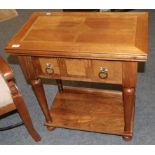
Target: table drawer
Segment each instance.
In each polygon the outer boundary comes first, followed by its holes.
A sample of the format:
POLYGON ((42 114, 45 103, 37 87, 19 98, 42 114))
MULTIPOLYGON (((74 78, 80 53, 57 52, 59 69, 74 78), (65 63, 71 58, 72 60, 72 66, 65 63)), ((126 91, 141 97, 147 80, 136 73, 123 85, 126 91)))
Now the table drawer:
POLYGON ((121 84, 122 82, 122 63, 118 61, 109 61, 95 60, 91 60, 91 79, 95 81, 103 82, 108 83, 112 83, 121 84))
POLYGON ((39 58, 40 68, 41 70, 39 74, 45 76, 52 78, 59 78, 67 80, 77 80, 95 82, 108 83, 121 84, 122 82, 122 63, 118 61, 111 61, 93 60, 79 59, 61 58, 39 58))
POLYGON ((60 77, 60 68, 58 62, 59 61, 55 58, 40 58, 38 59, 40 66, 40 68, 41 70, 39 74, 44 75, 50 76, 53 77, 60 77))

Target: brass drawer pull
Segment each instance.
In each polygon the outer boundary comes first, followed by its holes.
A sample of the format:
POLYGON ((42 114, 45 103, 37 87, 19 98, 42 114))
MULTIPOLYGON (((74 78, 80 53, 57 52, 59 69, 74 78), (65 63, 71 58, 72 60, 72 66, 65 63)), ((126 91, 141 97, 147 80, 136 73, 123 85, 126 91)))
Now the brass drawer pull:
POLYGON ((100 77, 98 78, 105 79, 108 77, 108 69, 103 67, 100 67, 100 71, 98 75, 100 77))
POLYGON ((48 63, 46 65, 45 72, 50 75, 54 74, 54 66, 52 64, 48 63))

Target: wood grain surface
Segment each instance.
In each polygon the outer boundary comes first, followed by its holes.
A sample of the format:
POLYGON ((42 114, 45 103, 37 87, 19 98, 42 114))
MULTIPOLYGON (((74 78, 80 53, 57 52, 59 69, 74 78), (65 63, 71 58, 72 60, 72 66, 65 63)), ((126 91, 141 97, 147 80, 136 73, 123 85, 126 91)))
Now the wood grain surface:
POLYGON ((34 13, 28 20, 17 34, 13 38, 6 47, 6 49, 9 53, 21 55, 33 55, 38 56, 42 55, 45 56, 49 55, 53 56, 71 57, 99 58, 110 59, 116 59, 138 61, 145 61, 147 57, 148 45, 147 46, 148 38, 147 34, 148 30, 148 14, 145 12, 132 12, 128 13, 118 12, 117 13, 105 12, 59 12, 51 13, 42 12, 38 13, 34 13))
POLYGON ((53 121, 52 123, 44 123, 49 126, 68 128, 84 130, 91 131, 106 133, 116 134, 121 135, 130 135, 130 133, 124 133, 124 115, 123 108, 122 93, 117 91, 95 90, 91 89, 79 88, 65 87, 63 93, 58 92, 54 101, 52 105, 51 112, 51 114, 53 121))
POLYGON ((67 58, 69 59, 63 58, 50 58, 40 57, 39 60, 39 64, 38 62, 38 58, 34 58, 35 61, 34 63, 37 61, 37 64, 34 65, 37 67, 35 67, 38 74, 38 76, 43 77, 54 79, 71 80, 80 80, 85 81, 105 83, 122 84, 122 62, 120 61, 109 61, 97 60, 79 59, 75 59, 67 58), (101 67, 108 69, 108 77, 104 79, 101 79, 99 76, 99 72, 100 74, 101 67), (53 74, 50 74, 46 73, 47 64, 50 64, 52 67, 53 65, 53 74))

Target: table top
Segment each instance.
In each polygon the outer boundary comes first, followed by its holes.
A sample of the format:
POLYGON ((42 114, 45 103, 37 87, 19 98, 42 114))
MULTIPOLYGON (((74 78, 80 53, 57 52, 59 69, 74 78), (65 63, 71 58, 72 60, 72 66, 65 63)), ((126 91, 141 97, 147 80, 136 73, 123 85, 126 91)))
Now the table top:
POLYGON ((98 59, 121 60, 142 61, 146 61, 147 57, 148 45, 148 12, 120 12, 116 13, 108 12, 56 12, 52 13, 48 12, 35 12, 29 18, 23 26, 15 35, 7 45, 5 49, 8 53, 19 55, 44 56, 64 57, 93 58, 98 59))

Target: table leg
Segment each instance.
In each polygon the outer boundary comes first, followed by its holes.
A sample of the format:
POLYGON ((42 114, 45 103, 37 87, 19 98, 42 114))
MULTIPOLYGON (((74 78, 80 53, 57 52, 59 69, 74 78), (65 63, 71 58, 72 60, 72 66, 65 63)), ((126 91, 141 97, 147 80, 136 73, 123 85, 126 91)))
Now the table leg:
POLYGON ((56 84, 57 82, 59 92, 62 93, 63 93, 63 87, 62 80, 58 79, 56 79, 56 84))
MULTIPOLYGON (((41 81, 41 79, 36 79, 38 80, 31 80, 31 84, 35 94, 38 100, 40 106, 45 117, 46 121, 46 122, 50 123, 52 122, 52 118, 51 118, 47 102, 44 90, 43 85, 41 81)), ((50 131, 54 129, 54 127, 47 127, 50 131)))
MULTIPOLYGON (((124 117, 125 123, 124 130, 125 132, 130 134, 132 132, 133 124, 134 111, 135 107, 135 89, 131 88, 123 88, 123 93, 124 109, 124 117)), ((132 136, 123 136, 123 139, 127 141, 132 139, 132 136)))
POLYGON ((131 135, 129 136, 123 136, 123 139, 128 141, 132 139, 132 135, 133 125, 134 117, 135 101, 135 96, 136 84, 137 68, 137 63, 135 62, 123 62, 123 95, 124 111, 124 123, 125 123, 124 127, 124 131, 125 133, 131 135))

